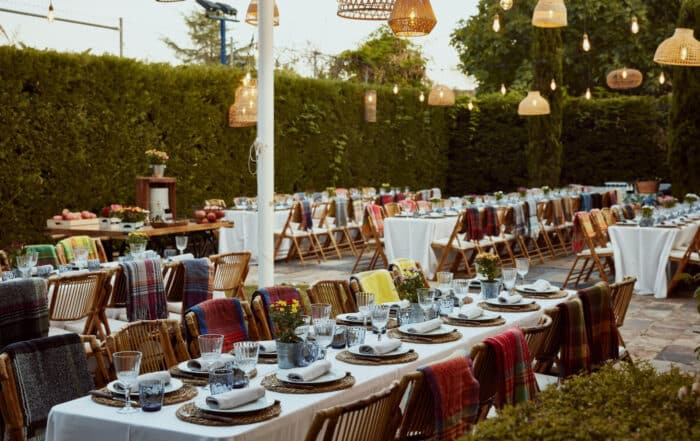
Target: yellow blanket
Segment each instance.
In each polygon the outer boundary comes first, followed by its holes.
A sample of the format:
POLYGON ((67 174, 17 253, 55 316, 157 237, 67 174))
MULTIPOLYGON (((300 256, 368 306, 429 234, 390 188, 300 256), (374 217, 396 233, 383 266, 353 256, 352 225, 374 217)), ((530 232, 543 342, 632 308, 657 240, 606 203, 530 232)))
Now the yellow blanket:
POLYGON ((92 239, 87 236, 74 236, 58 241, 59 245, 63 247, 67 263, 75 260, 74 248, 79 246, 88 248, 89 259, 97 259, 99 258, 96 247, 92 239))
POLYGON ((416 263, 412 259, 406 258, 397 258, 390 263, 397 267, 398 267, 402 274, 406 274, 410 269, 416 269, 416 263))
POLYGON ((377 304, 388 302, 398 302, 400 299, 392 278, 390 274, 387 270, 374 270, 355 274, 363 291, 366 292, 375 294, 375 298, 374 303, 377 304))

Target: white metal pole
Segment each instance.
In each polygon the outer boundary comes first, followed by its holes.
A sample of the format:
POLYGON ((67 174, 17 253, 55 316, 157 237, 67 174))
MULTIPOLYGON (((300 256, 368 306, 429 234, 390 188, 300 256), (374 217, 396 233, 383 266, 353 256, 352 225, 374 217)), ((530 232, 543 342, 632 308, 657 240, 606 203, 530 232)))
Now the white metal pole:
POLYGON ((274 285, 274 154, 274 70, 273 47, 273 26, 274 0, 258 0, 258 35, 259 49, 258 72, 258 112, 257 135, 260 148, 257 164, 258 210, 258 285, 262 287, 274 285))

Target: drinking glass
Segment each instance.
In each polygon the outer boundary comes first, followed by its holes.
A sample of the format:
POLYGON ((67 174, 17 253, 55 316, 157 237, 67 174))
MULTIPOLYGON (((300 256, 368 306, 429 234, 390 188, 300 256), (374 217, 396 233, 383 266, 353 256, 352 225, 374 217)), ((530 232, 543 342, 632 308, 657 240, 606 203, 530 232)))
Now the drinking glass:
POLYGON ((314 326, 314 333, 315 339, 318 344, 320 348, 319 354, 319 358, 325 358, 326 349, 332 342, 333 338, 335 334, 335 320, 330 320, 322 320, 314 321, 313 328, 314 326))
POLYGON ((454 279, 453 282, 454 289, 454 293, 458 300, 458 306, 461 307, 464 302, 464 299, 467 297, 469 289, 469 279, 454 279))
POLYGON ((246 384, 249 383, 250 375, 257 365, 259 345, 257 342, 247 341, 242 342, 236 342, 234 345, 234 354, 236 361, 237 367, 245 373, 245 378, 246 384))
POLYGON ((182 255, 187 246, 188 242, 188 237, 186 236, 176 236, 176 247, 179 251, 180 255, 182 255))
POLYGON ((367 318, 369 314, 369 310, 374 303, 374 294, 364 292, 360 292, 356 294, 356 300, 358 307, 358 311, 362 314, 363 320, 363 325, 366 326, 367 324, 367 318))
MULTIPOLYGON (((39 253, 35 251, 31 251, 26 254, 29 256, 30 262, 30 271, 37 266, 39 253)), ((31 276, 31 271, 30 274, 31 276)))
POLYGON ((234 389, 235 384, 234 373, 234 368, 219 368, 209 371, 209 390, 211 395, 216 395, 228 392, 234 389))
POLYGON ((24 254, 22 255, 16 255, 16 264, 23 278, 28 278, 28 273, 31 267, 29 254, 24 254))
POLYGON ((198 341, 202 360, 206 362, 209 366, 218 360, 222 351, 223 341, 223 335, 217 334, 207 334, 198 336, 198 341))
POLYGON ((522 283, 526 282, 525 281, 525 277, 529 270, 530 259, 526 258, 517 258, 516 261, 516 266, 517 274, 521 276, 522 280, 522 283))
POLYGON ((74 259, 75 264, 79 269, 86 268, 89 254, 88 247, 78 246, 73 248, 75 258, 74 259))
POLYGON ((381 337, 383 332, 387 325, 389 319, 390 305, 376 304, 378 305, 373 305, 370 312, 372 320, 372 325, 377 329, 378 335, 378 341, 381 341, 381 337))
POLYGON ((438 287, 443 294, 447 294, 451 288, 453 277, 453 273, 449 272, 437 272, 437 280, 439 285, 438 287))
POLYGON ((362 327, 348 327, 346 331, 346 340, 348 348, 359 345, 364 344, 366 332, 366 328, 362 327))
POLYGON ((434 305, 434 298, 435 292, 433 289, 423 288, 419 288, 417 291, 418 302, 420 307, 424 313, 424 322, 430 319, 429 311, 433 309, 434 305))
POLYGON ((295 329, 295 334, 300 338, 305 341, 308 337, 311 321, 311 317, 307 315, 303 315, 302 318, 304 324, 300 326, 295 329))
POLYGON ((125 390, 125 405, 116 412, 124 414, 138 412, 138 408, 131 407, 131 385, 136 382, 139 374, 142 353, 137 351, 122 351, 113 354, 113 361, 117 378, 123 386, 125 390))
POLYGON ((452 313, 454 306, 453 299, 450 297, 442 297, 439 301, 439 314, 442 315, 448 315, 452 313))
POLYGON ((330 304, 318 303, 314 303, 316 304, 311 304, 312 320, 314 324, 318 321, 322 320, 326 320, 330 319, 331 309, 332 308, 330 304))
POLYGON ((139 398, 142 411, 147 412, 153 412, 161 410, 164 396, 164 383, 160 380, 148 380, 139 382, 139 398))
POLYGON ((177 251, 173 249, 169 248, 164 250, 164 257, 168 260, 169 260, 177 254, 177 251))
POLYGON ((502 276, 503 283, 510 294, 511 293, 515 285, 517 278, 517 269, 513 268, 503 268, 501 272, 502 276))

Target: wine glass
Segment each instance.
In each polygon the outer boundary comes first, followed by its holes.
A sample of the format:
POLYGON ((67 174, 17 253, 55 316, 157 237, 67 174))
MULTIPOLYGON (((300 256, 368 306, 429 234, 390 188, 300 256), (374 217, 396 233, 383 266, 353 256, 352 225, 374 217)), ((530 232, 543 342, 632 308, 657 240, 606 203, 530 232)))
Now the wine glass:
POLYGON ((384 329, 387 325, 389 319, 390 305, 381 304, 377 304, 372 306, 370 312, 373 326, 377 329, 378 335, 378 341, 381 341, 381 337, 384 329))
MULTIPOLYGON (((29 256, 30 262, 30 271, 37 266, 39 253, 35 251, 31 251, 26 254, 29 256)), ((31 271, 30 274, 31 276, 31 271)))
POLYGON ((222 351, 223 341, 223 335, 219 334, 206 334, 198 336, 198 341, 202 360, 206 363, 209 369, 219 358, 222 351))
POLYGON ((463 305, 464 301, 468 294, 470 280, 466 279, 453 279, 454 293, 458 300, 458 306, 460 307, 463 305))
POLYGON ((188 241, 188 237, 186 236, 176 236, 176 247, 179 251, 181 256, 187 247, 188 241))
POLYGON ((75 264, 79 269, 86 268, 89 255, 89 251, 87 247, 83 246, 77 246, 73 248, 74 254, 74 258, 75 264))
POLYGON ((525 282, 525 277, 529 270, 530 259, 526 258, 517 258, 516 261, 516 266, 517 274, 521 276, 523 285, 525 282))
POLYGON ((335 320, 322 319, 314 322, 313 326, 314 328, 314 337, 319 346, 319 358, 325 358, 326 348, 332 343, 335 332, 335 320))
POLYGON ((360 292, 356 294, 356 301, 358 306, 358 310, 361 314, 363 318, 363 325, 367 327, 367 318, 369 314, 369 311, 374 302, 374 297, 375 297, 373 293, 360 292))
POLYGON ((517 268, 502 268, 501 272, 503 283, 510 294, 511 294, 516 282, 517 278, 517 268))
POLYGON ((113 361, 117 378, 124 388, 125 392, 125 405, 116 412, 126 414, 137 412, 139 409, 131 406, 131 386, 136 382, 139 375, 142 353, 137 351, 122 351, 113 354, 113 361))
POLYGON ((302 318, 304 324, 300 326, 295 329, 295 334, 300 338, 303 340, 306 340, 308 336, 311 322, 311 317, 307 315, 303 315, 302 318))
POLYGON ((28 278, 28 273, 31 267, 31 260, 29 254, 16 255, 16 264, 23 278, 28 278))
POLYGON ((255 368, 257 363, 259 346, 258 342, 246 341, 241 342, 236 342, 234 345, 234 356, 236 361, 237 367, 243 371, 245 375, 246 383, 247 385, 249 382, 251 373, 255 368))
POLYGON ((434 299, 435 291, 432 289, 424 288, 420 288, 417 290, 417 294, 419 306, 424 312, 424 321, 429 321, 429 311, 433 310, 434 304, 434 299))
POLYGON ((452 282, 453 278, 453 273, 449 272, 438 272, 437 275, 438 287, 443 295, 448 294, 451 287, 452 282))
POLYGON ((312 320, 314 324, 318 321, 330 319, 330 316, 332 307, 330 304, 320 303, 311 304, 312 320))

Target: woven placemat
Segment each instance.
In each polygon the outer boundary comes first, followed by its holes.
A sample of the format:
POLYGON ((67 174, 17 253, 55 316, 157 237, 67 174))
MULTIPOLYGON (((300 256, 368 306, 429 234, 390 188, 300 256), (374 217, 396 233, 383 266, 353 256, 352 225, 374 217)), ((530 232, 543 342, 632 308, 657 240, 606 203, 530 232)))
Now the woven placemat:
POLYGON ((434 337, 409 335, 402 333, 396 329, 389 331, 387 335, 392 338, 396 338, 405 342, 423 344, 436 344, 450 342, 458 340, 462 337, 462 334, 456 330, 448 334, 434 337))
POLYGON ((420 356, 413 350, 399 356, 393 357, 386 357, 382 358, 376 357, 368 357, 358 356, 346 350, 336 354, 336 359, 346 363, 358 365, 371 365, 369 366, 399 364, 406 363, 417 360, 420 356))
POLYGON ((351 388, 355 383, 355 379, 348 371, 345 377, 332 383, 320 385, 292 384, 283 382, 278 379, 275 374, 269 375, 262 380, 261 385, 268 390, 275 392, 293 394, 308 394, 321 393, 341 390, 351 388))
POLYGON ((203 411, 197 408, 193 403, 189 403, 182 406, 176 411, 176 415, 179 419, 190 423, 208 426, 232 426, 250 424, 256 423, 268 420, 279 416, 281 412, 280 402, 276 400, 274 405, 264 410, 238 414, 216 414, 203 411))
MULTIPOLYGON (((181 403, 190 400, 196 396, 197 396, 198 392, 195 386, 187 384, 183 384, 183 387, 176 391, 164 395, 163 405, 171 405, 181 403)), ((92 396, 91 395, 92 400, 97 403, 100 404, 113 407, 124 407, 124 401, 114 399, 92 396)), ((132 396, 131 402, 135 405, 140 406, 139 400, 137 396, 132 396)), ((103 388, 97 391, 99 392, 107 394, 112 394, 107 388, 103 388)))
MULTIPOLYGON (((199 375, 185 372, 176 367, 174 367, 169 370, 171 375, 175 378, 177 378, 188 384, 199 386, 204 386, 208 385, 208 373, 199 375)), ((257 377, 257 369, 253 369, 250 374, 251 379, 257 377)), ((276 358, 275 361, 276 364, 276 358)))
POLYGON ((539 310, 541 307, 539 304, 535 303, 530 304, 525 306, 511 307, 493 305, 485 302, 482 302, 477 305, 485 310, 496 312, 520 313, 525 312, 530 312, 539 310))
POLYGON ((457 320, 445 317, 443 319, 446 323, 454 326, 467 327, 488 327, 499 326, 505 324, 506 322, 505 318, 500 317, 496 319, 487 321, 477 321, 461 320, 457 320))
POLYGON ((557 299, 564 298, 568 297, 569 293, 563 290, 558 292, 544 294, 540 293, 535 293, 524 291, 517 291, 521 296, 525 298, 538 299, 557 299))

